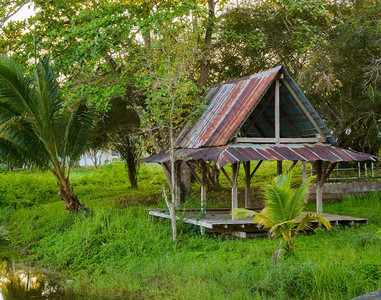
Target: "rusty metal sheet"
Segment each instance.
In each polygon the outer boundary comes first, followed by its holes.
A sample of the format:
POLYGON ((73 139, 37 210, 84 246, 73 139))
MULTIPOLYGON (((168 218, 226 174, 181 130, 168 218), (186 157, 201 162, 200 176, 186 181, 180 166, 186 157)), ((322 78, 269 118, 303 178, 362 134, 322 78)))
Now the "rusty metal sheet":
MULTIPOLYGON (((200 160, 209 161, 213 161, 217 162, 220 154, 228 147, 226 145, 221 147, 214 147, 195 149, 175 149, 175 160, 177 161, 181 160, 188 161, 195 161, 200 160)), ((169 153, 165 152, 161 152, 159 153, 145 158, 139 159, 139 162, 152 163, 165 163, 170 161, 170 157, 169 153)))
POLYGON ((176 148, 196 148, 226 145, 230 138, 247 116, 256 103, 264 94, 282 67, 280 66, 273 69, 247 77, 227 82, 211 88, 206 95, 207 107, 198 121, 194 124, 187 124, 176 143, 176 148))
MULTIPOLYGON (((379 157, 364 153, 357 152, 323 144, 285 144, 281 145, 269 144, 232 144, 228 146, 216 147, 209 147, 197 149, 177 149, 175 152, 175 159, 180 160, 197 161, 195 160, 215 161, 220 168, 227 164, 237 162, 263 160, 288 160, 293 161, 298 160, 311 162, 320 160, 332 162, 367 161, 381 161, 379 157)), ((169 153, 161 153, 147 158, 139 160, 142 162, 156 162, 158 163, 169 162, 169 153)))

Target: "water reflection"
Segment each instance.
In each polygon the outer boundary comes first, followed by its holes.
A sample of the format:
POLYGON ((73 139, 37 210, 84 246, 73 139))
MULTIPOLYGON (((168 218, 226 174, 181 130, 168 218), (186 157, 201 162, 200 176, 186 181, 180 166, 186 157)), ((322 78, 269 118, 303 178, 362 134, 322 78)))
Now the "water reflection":
POLYGON ((0 263, 0 285, 1 289, 0 300, 37 299, 52 299, 63 298, 63 293, 59 287, 58 282, 49 280, 46 275, 35 271, 32 269, 30 263, 24 268, 17 267, 13 258, 11 259, 3 259, 0 263))
POLYGON ((29 300, 33 299, 46 300, 56 299, 69 300, 91 300, 114 299, 131 299, 128 297, 117 298, 90 296, 86 296, 75 294, 65 292, 62 286, 62 278, 58 277, 56 274, 47 272, 42 272, 37 269, 33 268, 30 258, 26 255, 20 255, 20 252, 13 248, 6 240, 2 239, 0 231, 0 300, 29 300))

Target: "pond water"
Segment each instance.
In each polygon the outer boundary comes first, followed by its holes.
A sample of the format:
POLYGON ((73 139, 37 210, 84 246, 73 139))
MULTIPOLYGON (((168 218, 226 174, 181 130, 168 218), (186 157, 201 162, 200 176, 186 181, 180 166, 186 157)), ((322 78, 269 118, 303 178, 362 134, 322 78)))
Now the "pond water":
POLYGON ((106 298, 83 296, 66 292, 63 288, 63 282, 70 280, 71 279, 61 279, 58 275, 46 270, 42 270, 35 267, 29 256, 25 253, 23 253, 14 247, 6 240, 2 237, 0 231, 0 300, 13 300, 46 299, 76 299, 80 300, 84 299, 99 300, 106 298))

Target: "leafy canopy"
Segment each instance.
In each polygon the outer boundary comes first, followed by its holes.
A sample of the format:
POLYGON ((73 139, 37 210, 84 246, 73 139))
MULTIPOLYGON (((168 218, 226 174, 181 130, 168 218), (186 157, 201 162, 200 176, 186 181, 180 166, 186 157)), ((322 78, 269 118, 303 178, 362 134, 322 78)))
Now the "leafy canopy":
POLYGON ((31 76, 25 74, 24 70, 11 59, 1 55, 0 60, 0 158, 11 164, 18 165, 23 164, 30 167, 36 167, 53 170, 57 173, 63 173, 67 164, 78 160, 86 149, 93 128, 94 110, 87 107, 84 100, 67 110, 63 110, 65 101, 59 90, 58 84, 50 66, 50 58, 46 57, 39 62, 31 76))

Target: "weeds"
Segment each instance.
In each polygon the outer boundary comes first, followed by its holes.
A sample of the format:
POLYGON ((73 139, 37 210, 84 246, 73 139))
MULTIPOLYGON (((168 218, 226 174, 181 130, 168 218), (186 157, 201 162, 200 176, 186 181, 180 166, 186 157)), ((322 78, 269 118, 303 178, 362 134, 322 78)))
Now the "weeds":
MULTIPOLYGON (((271 261, 271 257, 278 245, 278 241, 268 239, 238 240, 228 240, 221 237, 201 236, 196 228, 189 228, 185 225, 179 226, 179 242, 175 246, 171 241, 171 223, 149 217, 144 207, 131 200, 133 196, 143 198, 158 192, 165 179, 159 168, 142 167, 138 192, 129 189, 123 166, 106 166, 98 170, 78 169, 73 174, 74 187, 95 213, 90 217, 74 216, 62 209, 63 203, 47 196, 32 198, 35 204, 3 206, 0 212, 0 222, 10 230, 7 235, 13 242, 25 246, 33 258, 40 263, 64 274, 74 281, 66 285, 67 290, 109 297, 119 295, 136 298, 193 299, 349 299, 381 288, 381 236, 379 232, 381 225, 381 194, 374 193, 360 198, 349 197, 340 202, 325 203, 324 210, 328 213, 336 213, 368 218, 370 224, 352 227, 334 226, 330 232, 317 229, 313 235, 302 235, 297 238, 294 255, 287 255, 275 266, 271 261), (115 203, 121 196, 125 200, 123 208, 115 203)), ((12 192, 11 177, 20 174, 23 179, 30 175, 46 177, 44 173, 13 173, 1 174, 9 177, 4 185, 1 180, 0 188, 12 192)), ((225 203, 210 198, 209 205, 221 206, 225 203)), ((197 205, 197 198, 188 200, 190 206, 197 205)), ((163 205, 163 200, 158 197, 154 206, 163 205)), ((54 182, 47 181, 46 186, 55 189, 54 182)), ((208 193, 224 193, 224 180, 221 191, 208 193)), ((311 203, 307 209, 314 210, 311 203)), ((30 193, 37 195, 37 190, 30 193)))

